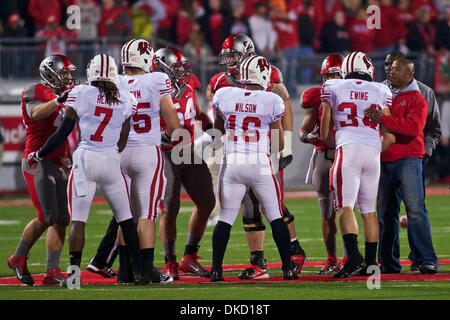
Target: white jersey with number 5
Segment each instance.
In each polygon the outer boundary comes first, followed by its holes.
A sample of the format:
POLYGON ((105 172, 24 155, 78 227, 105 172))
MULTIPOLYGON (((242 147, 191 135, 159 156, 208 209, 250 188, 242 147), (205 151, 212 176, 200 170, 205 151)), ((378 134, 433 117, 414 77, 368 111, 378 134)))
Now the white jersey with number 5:
POLYGON ((224 120, 226 135, 224 142, 224 154, 241 153, 252 154, 259 153, 270 154, 270 140, 269 136, 271 123, 282 118, 284 114, 284 105, 282 99, 277 95, 271 92, 259 90, 250 90, 234 87, 225 87, 216 91, 213 100, 213 106, 218 113, 224 120))
POLYGON ((379 127, 378 123, 364 116, 364 109, 369 108, 377 109, 379 108, 384 109, 385 106, 391 106, 392 102, 392 95, 388 87, 383 84, 356 79, 335 79, 326 81, 322 87, 321 96, 322 101, 327 101, 331 104, 335 131, 336 148, 348 144, 360 144, 374 147, 381 151, 381 143, 379 127))
POLYGON ((136 100, 132 95, 125 91, 120 91, 119 103, 110 106, 97 87, 84 85, 78 85, 72 89, 65 104, 73 108, 77 114, 81 137, 78 147, 96 151, 118 151, 118 144, 123 123, 134 113, 137 104, 136 100))
POLYGON ((131 126, 127 146, 159 146, 161 142, 160 117, 160 101, 162 96, 172 93, 171 81, 165 73, 159 72, 153 72, 151 73, 130 75, 120 75, 118 81, 118 87, 122 90, 126 90, 133 94, 138 103, 137 106, 138 110, 131 120, 131 126))

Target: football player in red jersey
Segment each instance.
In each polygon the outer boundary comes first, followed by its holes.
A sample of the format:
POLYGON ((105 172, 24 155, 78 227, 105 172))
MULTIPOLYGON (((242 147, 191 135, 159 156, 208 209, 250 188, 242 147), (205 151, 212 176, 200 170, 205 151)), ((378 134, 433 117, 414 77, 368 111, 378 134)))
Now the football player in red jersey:
MULTIPOLYGON (((262 220, 259 203, 251 189, 244 197, 242 204, 243 222, 251 253, 250 258, 251 267, 240 273, 239 277, 242 279, 256 279, 268 277, 263 250, 265 225, 262 220)), ((252 39, 244 34, 232 34, 224 41, 219 58, 219 63, 226 70, 213 76, 207 89, 207 94, 212 95, 220 88, 230 86, 237 86, 241 87, 239 69, 240 62, 247 57, 255 54, 255 48, 252 39)), ((285 144, 284 148, 280 153, 279 169, 276 176, 281 186, 282 200, 284 196, 283 189, 283 169, 292 162, 292 136, 293 120, 291 102, 287 89, 283 83, 281 73, 278 68, 271 66, 270 86, 266 89, 275 93, 282 98, 285 108, 285 113, 281 121, 284 132, 284 138, 285 144)), ((285 221, 288 227, 291 239, 291 248, 292 260, 300 265, 296 273, 300 272, 306 260, 306 255, 297 238, 295 229, 294 218, 282 201, 282 208, 285 221)))
POLYGON ((34 281, 27 268, 28 254, 31 248, 40 237, 44 231, 48 230, 46 238, 47 256, 47 267, 43 283, 49 285, 56 285, 63 281, 64 277, 60 273, 59 265, 61 251, 64 243, 66 227, 69 223, 70 218, 67 206, 67 193, 68 169, 63 163, 66 157, 67 141, 49 155, 46 159, 31 167, 27 164, 27 157, 43 146, 46 141, 58 128, 62 122, 65 108, 64 103, 67 99, 69 90, 73 82, 72 73, 76 68, 65 55, 53 55, 45 58, 41 63, 39 69, 42 82, 29 84, 23 91, 21 104, 23 119, 27 132, 24 152, 22 162, 22 171, 27 184, 30 196, 38 216, 27 224, 23 232, 15 253, 8 260, 8 266, 13 269, 18 279, 24 284, 33 285, 34 281))
MULTIPOLYGON (((345 265, 345 246, 344 249, 344 258, 343 262, 338 262, 336 243, 336 236, 337 228, 335 220, 335 213, 332 194, 329 188, 329 172, 334 160, 334 149, 326 145, 320 138, 319 129, 322 112, 320 108, 321 100, 321 87, 314 87, 307 90, 302 94, 301 101, 301 106, 304 110, 304 118, 299 133, 300 142, 314 144, 314 151, 311 159, 306 182, 314 184, 317 194, 322 217, 322 230, 323 238, 328 257, 326 262, 322 268, 317 273, 322 275, 329 274, 337 269, 336 267, 345 265)), ((321 72, 324 82, 330 79, 338 79, 342 78, 340 71, 343 58, 338 54, 332 54, 324 59, 322 63, 321 72)))
MULTIPOLYGON (((183 148, 183 161, 180 162, 178 141, 163 146, 163 151, 165 162, 164 170, 167 180, 166 188, 162 205, 162 210, 160 224, 160 235, 165 255, 167 275, 172 276, 174 280, 179 279, 179 271, 186 273, 192 273, 202 277, 209 277, 209 272, 200 265, 198 256, 199 244, 204 233, 209 216, 215 204, 215 198, 213 190, 211 174, 205 162, 201 159, 195 159, 193 149, 195 120, 201 121, 203 132, 212 127, 212 123, 208 116, 201 110, 197 106, 195 90, 201 87, 196 76, 191 73, 191 67, 189 62, 179 50, 171 47, 165 47, 155 51, 154 64, 154 71, 160 71, 166 73, 172 81, 173 92, 172 97, 180 121, 180 125, 184 130, 180 138, 183 148), (189 224, 188 238, 183 257, 178 265, 176 258, 176 220, 180 207, 180 190, 182 184, 195 205, 189 224)), ((165 129, 166 123, 161 119, 161 130, 165 129)), ((178 139, 172 135, 173 140, 178 139)))

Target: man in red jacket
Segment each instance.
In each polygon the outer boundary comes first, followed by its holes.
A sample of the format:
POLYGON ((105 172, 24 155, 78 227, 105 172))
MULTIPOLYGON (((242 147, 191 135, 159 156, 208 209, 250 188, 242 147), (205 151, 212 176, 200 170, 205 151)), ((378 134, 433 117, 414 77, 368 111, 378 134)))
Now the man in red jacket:
POLYGON ((401 269, 399 250, 393 250, 393 245, 399 236, 398 216, 400 207, 399 190, 405 204, 408 221, 408 231, 411 250, 422 274, 434 274, 438 272, 438 261, 433 247, 428 213, 425 208, 422 178, 422 157, 425 152, 423 130, 426 122, 427 112, 427 104, 420 92, 414 76, 414 66, 412 62, 404 57, 394 61, 389 77, 394 98, 391 110, 383 111, 366 109, 364 115, 384 125, 396 135, 396 142, 387 150, 381 154, 381 171, 377 203, 380 228, 380 234, 378 258, 382 269, 382 273, 400 273, 401 269))

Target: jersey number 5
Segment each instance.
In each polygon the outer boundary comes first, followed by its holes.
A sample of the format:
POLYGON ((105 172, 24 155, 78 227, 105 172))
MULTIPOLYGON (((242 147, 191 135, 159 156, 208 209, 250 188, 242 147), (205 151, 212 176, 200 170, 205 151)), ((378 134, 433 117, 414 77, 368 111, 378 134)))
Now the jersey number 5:
POLYGON ((136 123, 132 126, 136 133, 140 134, 141 133, 146 133, 150 131, 151 129, 151 119, 149 115, 147 114, 139 114, 139 110, 142 109, 150 109, 150 103, 139 103, 137 106, 138 111, 134 116, 133 114, 132 120, 135 122, 143 121, 144 122, 136 123))
POLYGON ((106 114, 105 115, 102 121, 98 127, 95 133, 96 134, 91 135, 90 138, 91 141, 102 142, 103 138, 102 134, 105 128, 111 119, 113 113, 113 109, 97 106, 94 115, 98 117, 99 117, 103 114, 106 114))

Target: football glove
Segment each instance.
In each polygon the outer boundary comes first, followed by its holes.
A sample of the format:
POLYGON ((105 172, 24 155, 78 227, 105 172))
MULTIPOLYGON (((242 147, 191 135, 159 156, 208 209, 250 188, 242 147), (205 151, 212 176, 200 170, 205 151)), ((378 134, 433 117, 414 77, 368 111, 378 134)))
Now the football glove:
POLYGON ((163 131, 161 135, 161 146, 166 147, 168 147, 172 145, 171 136, 168 135, 166 131, 163 131))
POLYGON ((303 135, 302 140, 302 142, 307 143, 309 143, 315 145, 320 145, 322 142, 320 138, 317 134, 319 127, 316 127, 314 130, 309 133, 303 135))
POLYGON ((28 155, 27 160, 28 167, 33 170, 37 168, 38 162, 42 160, 43 159, 39 157, 38 152, 37 150, 36 152, 32 152, 28 155))

